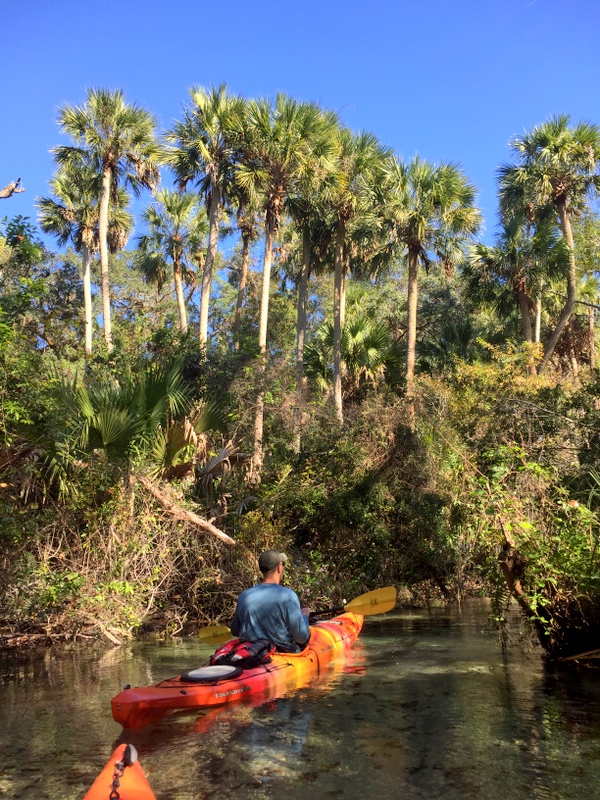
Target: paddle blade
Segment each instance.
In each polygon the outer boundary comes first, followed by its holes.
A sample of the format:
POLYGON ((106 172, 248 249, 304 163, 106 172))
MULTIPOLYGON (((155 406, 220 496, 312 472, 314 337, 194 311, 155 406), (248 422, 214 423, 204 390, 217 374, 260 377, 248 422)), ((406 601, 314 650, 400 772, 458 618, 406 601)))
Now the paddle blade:
POLYGON ((366 616, 385 613, 393 609, 396 603, 396 597, 397 593, 395 587, 383 587, 383 588, 371 591, 354 599, 344 606, 344 611, 350 611, 358 615, 366 616))
POLYGON ((205 627, 199 630, 199 637, 202 642, 208 645, 215 645, 222 644, 233 637, 229 628, 225 626, 216 625, 205 627))

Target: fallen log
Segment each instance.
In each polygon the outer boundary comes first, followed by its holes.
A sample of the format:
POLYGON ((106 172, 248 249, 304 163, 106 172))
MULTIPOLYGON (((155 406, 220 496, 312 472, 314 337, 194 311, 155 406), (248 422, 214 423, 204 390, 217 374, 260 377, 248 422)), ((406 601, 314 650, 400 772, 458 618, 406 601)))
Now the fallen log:
POLYGON ((170 497, 147 477, 138 475, 135 479, 145 487, 162 506, 164 510, 175 518, 181 521, 187 521, 231 546, 237 545, 236 541, 207 520, 194 513, 183 508, 170 497))

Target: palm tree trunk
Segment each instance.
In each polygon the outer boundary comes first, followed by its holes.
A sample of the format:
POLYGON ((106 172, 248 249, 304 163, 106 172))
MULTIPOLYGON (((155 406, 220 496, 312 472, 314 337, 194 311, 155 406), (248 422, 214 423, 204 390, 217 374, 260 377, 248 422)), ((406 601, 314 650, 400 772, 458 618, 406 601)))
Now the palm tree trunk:
POLYGON ((406 394, 408 405, 409 422, 413 426, 415 419, 415 390, 414 377, 416 354, 417 313, 418 297, 418 255, 417 251, 409 247, 408 258, 408 298, 407 321, 407 355, 406 378, 406 394))
POLYGON ((90 356, 92 352, 92 308, 91 285, 91 255, 89 246, 83 243, 82 248, 82 273, 84 292, 84 344, 86 356, 90 356))
POLYGON ((103 312, 104 337, 108 352, 112 352, 111 312, 108 255, 108 218, 111 180, 111 170, 105 167, 102 177, 102 184, 99 208, 99 243, 101 267, 101 281, 103 312))
POLYGON ((302 412, 304 405, 305 386, 304 373, 304 351, 307 327, 307 312, 308 290, 310 275, 310 231, 307 224, 303 229, 303 253, 302 266, 298 288, 297 315, 297 355, 296 364, 297 382, 296 391, 297 399, 294 410, 294 451, 299 453, 301 442, 302 412))
POLYGON ((249 232, 245 231, 242 234, 241 269, 234 322, 232 333, 235 352, 239 349, 239 335, 241 327, 241 317, 246 285, 250 253, 250 242, 251 236, 249 232))
POLYGON ((517 299, 522 318, 523 336, 525 342, 531 344, 533 341, 533 334, 530 315, 528 298, 526 292, 521 288, 517 288, 517 299))
POLYGON ((342 374, 341 337, 345 314, 344 273, 345 269, 344 256, 345 224, 344 220, 340 218, 337 225, 335 245, 334 290, 334 332, 333 355, 334 359, 333 370, 334 400, 336 415, 341 426, 343 422, 342 374))
POLYGON ((265 228, 265 247, 263 265, 263 276, 261 298, 261 307, 259 325, 259 340, 258 391, 256 403, 253 465, 255 482, 260 482, 260 472, 262 468, 263 460, 264 405, 264 379, 267 343, 267 330, 269 303, 273 240, 274 236, 273 228, 268 219, 265 228))
POLYGON ((183 334, 187 334, 187 320, 185 303, 182 284, 181 269, 180 262, 176 259, 173 263, 174 271, 174 279, 176 296, 178 305, 180 328, 183 334))
POLYGON ((529 301, 527 294, 524 289, 523 281, 516 288, 517 300, 521 314, 522 319, 523 335, 524 341, 529 347, 529 355, 527 367, 528 375, 535 376, 537 372, 532 350, 533 338, 533 331, 531 321, 529 301))
POLYGON ((259 326, 259 351, 260 355, 265 355, 267 347, 267 334, 268 316, 270 293, 270 285, 272 258, 272 254, 274 234, 271 226, 267 225, 266 228, 264 257, 263 264, 263 275, 261 295, 261 304, 259 326))
POLYGON ((594 309, 590 307, 588 310, 588 329, 589 333, 590 369, 594 370, 596 365, 595 350, 595 322, 594 309))
POLYGON ((569 268, 567 276, 567 298, 556 325, 547 342, 544 351, 544 355, 538 371, 540 375, 545 369, 553 353, 559 339, 574 310, 577 284, 574 242, 569 214, 563 202, 557 206, 560 221, 561 229, 569 250, 569 268))
POLYGON ((296 366, 297 378, 299 385, 302 381, 304 372, 304 350, 306 337, 307 321, 307 301, 310 272, 310 232, 308 228, 304 228, 303 233, 303 255, 301 272, 298 287, 297 314, 297 353, 296 366))
POLYGON ((536 344, 540 344, 541 332, 541 325, 542 307, 541 286, 540 288, 540 292, 536 300, 535 332, 534 336, 534 340, 536 344))
POLYGON ((217 247, 218 239, 220 208, 220 192, 214 185, 211 192, 211 198, 209 210, 209 241, 203 269, 199 331, 199 343, 201 348, 205 348, 207 343, 208 335, 208 317, 210 297, 212 281, 212 271, 217 247))

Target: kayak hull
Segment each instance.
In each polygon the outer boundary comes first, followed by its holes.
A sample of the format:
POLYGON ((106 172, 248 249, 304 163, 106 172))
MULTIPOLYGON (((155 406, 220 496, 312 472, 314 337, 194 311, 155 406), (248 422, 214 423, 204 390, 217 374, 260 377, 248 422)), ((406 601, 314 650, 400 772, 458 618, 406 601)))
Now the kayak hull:
MULTIPOLYGON (((126 767, 120 776, 117 789, 120 800, 156 800, 155 796, 147 781, 139 762, 135 761, 134 763, 126 767)), ((122 760, 127 744, 121 744, 114 752, 98 777, 85 796, 83 800, 109 800, 113 786, 115 774, 115 765, 122 760)))
POLYGON ((174 709, 205 708, 239 701, 259 693, 267 698, 273 697, 308 684, 311 678, 321 672, 329 662, 341 655, 353 645, 362 627, 364 617, 348 612, 330 620, 312 624, 309 642, 302 652, 295 654, 274 653, 271 663, 246 670, 238 677, 220 680, 209 683, 197 683, 184 680, 181 676, 162 681, 152 686, 124 689, 111 700, 113 719, 125 728, 135 729, 161 718, 165 714, 174 709))

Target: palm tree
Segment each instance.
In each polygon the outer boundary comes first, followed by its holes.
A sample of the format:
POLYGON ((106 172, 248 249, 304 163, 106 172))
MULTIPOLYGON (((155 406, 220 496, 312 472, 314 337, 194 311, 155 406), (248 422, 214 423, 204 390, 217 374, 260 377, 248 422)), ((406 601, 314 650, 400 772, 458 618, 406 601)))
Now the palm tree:
MULTIPOLYGON (((501 314, 508 315, 515 299, 521 316, 523 339, 531 352, 534 342, 539 342, 539 336, 532 323, 532 309, 538 311, 541 294, 540 288, 543 282, 564 274, 564 266, 568 258, 563 238, 557 239, 555 226, 540 221, 536 229, 532 231, 530 222, 518 215, 504 221, 497 245, 491 248, 479 242, 474 247, 464 272, 469 284, 469 294, 491 302, 501 314)), ((537 374, 533 352, 529 353, 528 372, 533 376, 537 374)))
POLYGON ((294 406, 294 451, 300 452, 302 423, 305 398, 304 356, 307 337, 309 284, 312 273, 318 261, 315 250, 326 241, 330 243, 330 232, 327 224, 327 204, 331 205, 338 186, 337 159, 340 153, 339 134, 339 121, 334 113, 322 111, 323 125, 320 135, 313 140, 311 160, 287 196, 286 208, 301 236, 300 270, 296 276, 297 286, 296 365, 296 398, 294 406))
POLYGON ((503 165, 499 171, 501 210, 510 216, 512 209, 529 206, 534 214, 550 207, 554 210, 569 251, 569 265, 566 277, 567 291, 566 300, 553 330, 546 343, 539 373, 545 369, 554 351, 559 338, 572 315, 576 301, 577 279, 575 248, 571 220, 583 210, 589 197, 597 193, 600 186, 598 167, 600 159, 600 128, 582 121, 573 128, 569 115, 559 115, 513 140, 511 146, 521 162, 517 165, 503 165))
MULTIPOLYGON (((384 381, 390 383, 394 382, 402 359, 398 344, 392 338, 388 329, 384 324, 359 313, 347 321, 342 332, 341 345, 344 368, 342 385, 345 399, 354 397, 368 389, 378 388, 384 381)), ((306 372, 318 391, 325 393, 330 391, 333 383, 332 363, 334 339, 334 329, 332 323, 326 322, 320 327, 306 347, 306 372)))
MULTIPOLYGON (((42 197, 37 200, 40 223, 43 230, 56 236, 60 246, 64 245, 71 241, 75 249, 82 256, 82 276, 84 287, 84 344, 86 357, 91 354, 93 326, 92 314, 91 269, 92 256, 98 249, 98 224, 99 220, 98 187, 98 176, 88 167, 71 165, 58 170, 50 184, 54 197, 42 197)), ((133 220, 127 209, 129 200, 125 191, 119 187, 116 194, 117 204, 109 208, 108 237, 109 250, 113 252, 123 239, 127 237, 133 225, 133 220)))
POLYGON ((283 274, 294 282, 297 292, 296 335, 296 377, 295 396, 293 408, 293 427, 294 431, 293 450, 299 454, 301 447, 302 430, 306 416, 305 411, 306 380, 305 371, 305 355, 308 338, 309 314, 309 288, 312 275, 320 275, 332 269, 331 250, 332 235, 331 224, 331 214, 327 207, 327 194, 321 190, 327 185, 332 174, 328 172, 321 184, 312 195, 304 187, 302 193, 290 198, 287 205, 291 218, 282 235, 281 264, 283 274))
POLYGON ((467 244, 480 226, 480 213, 475 204, 475 190, 457 166, 448 162, 437 166, 417 157, 408 163, 401 162, 394 158, 389 161, 387 169, 386 190, 388 224, 392 239, 406 251, 408 263, 408 300, 406 390, 410 420, 414 422, 414 377, 416 350, 418 290, 418 268, 420 263, 428 269, 435 257, 448 271, 465 253, 467 244))
POLYGON ((165 136, 170 145, 166 158, 175 174, 180 189, 185 189, 191 181, 196 186, 206 205, 209 221, 209 240, 203 270, 200 315, 199 339, 201 347, 205 347, 208 339, 208 314, 214 261, 217 247, 221 212, 230 190, 235 150, 234 146, 235 136, 240 129, 244 103, 241 98, 228 94, 226 86, 222 83, 219 87, 208 90, 201 87, 192 87, 189 91, 192 106, 184 110, 183 121, 177 121, 165 136))
POLYGON ((308 288, 314 261, 313 247, 320 234, 324 233, 322 222, 327 213, 326 208, 333 200, 335 191, 339 188, 339 174, 336 170, 340 150, 339 131, 339 122, 336 115, 330 112, 321 112, 323 116, 323 126, 319 136, 315 138, 312 144, 311 158, 288 196, 286 207, 302 237, 301 269, 298 280, 297 317, 297 345, 296 364, 298 388, 302 390, 304 362, 304 346, 306 341, 308 288))
POLYGON ((374 135, 366 131, 354 136, 348 129, 340 129, 339 134, 340 153, 338 157, 336 183, 332 205, 335 229, 334 262, 334 398, 336 413, 339 423, 343 424, 342 378, 342 363, 341 340, 345 319, 345 280, 349 262, 350 250, 349 236, 354 221, 365 215, 370 214, 375 203, 374 189, 382 177, 385 164, 390 155, 390 151, 382 146, 374 135))
POLYGON ((97 176, 90 171, 71 169, 60 169, 49 184, 54 197, 42 197, 37 199, 40 226, 44 231, 55 235, 61 247, 71 241, 76 251, 81 254, 84 291, 84 343, 86 357, 92 354, 92 306, 91 283, 91 258, 95 243, 98 220, 97 185, 97 176))
POLYGON ((259 236, 261 229, 260 218, 261 214, 256 202, 252 202, 248 193, 241 186, 235 185, 233 192, 233 204, 237 206, 237 217, 236 226, 240 234, 242 244, 240 260, 240 267, 235 315, 232 330, 233 347, 236 352, 239 348, 239 341, 242 317, 242 311, 244 300, 250 260, 250 249, 252 244, 259 236))
POLYGON ((137 197, 145 187, 154 190, 160 178, 158 169, 159 149, 155 136, 156 119, 148 112, 135 104, 127 104, 123 92, 98 89, 89 89, 84 106, 73 106, 66 104, 60 109, 58 119, 61 131, 73 139, 75 146, 60 146, 52 149, 56 160, 61 165, 85 165, 100 178, 99 211, 99 244, 101 267, 104 333, 107 350, 112 351, 111 317, 108 255, 109 251, 109 208, 111 200, 116 201, 118 186, 130 187, 137 197))
MULTIPOLYGON (((264 374, 267 345, 267 331, 271 270, 274 238, 279 227, 286 199, 305 174, 314 169, 313 154, 318 151, 325 128, 325 118, 318 106, 311 103, 300 103, 283 94, 278 94, 274 106, 266 99, 251 101, 248 105, 241 147, 241 157, 236 169, 236 180, 252 200, 260 203, 264 212, 265 238, 259 331, 259 372, 264 374)), ((255 479, 259 481, 263 458, 264 390, 259 388, 256 407, 253 464, 255 479)))
MULTIPOLYGON (((209 455, 206 432, 210 430, 224 431, 228 417, 221 404, 209 401, 195 407, 191 406, 190 389, 183 378, 181 364, 175 363, 165 366, 155 362, 148 362, 141 369, 120 375, 118 381, 83 381, 77 377, 70 379, 63 377, 56 387, 56 414, 48 418, 44 427, 36 431, 35 441, 41 455, 43 491, 53 486, 60 496, 76 495, 78 482, 72 479, 73 473, 88 468, 91 460, 104 461, 109 480, 117 481, 123 479, 129 488, 136 480, 164 506, 166 512, 180 519, 186 519, 206 532, 231 545, 236 544, 229 536, 202 517, 181 507, 155 483, 155 479, 173 480, 192 473, 197 465, 209 455)), ((232 460, 231 447, 227 456, 232 460)))
POLYGON ((189 265, 195 240, 200 236, 206 236, 205 216, 201 215, 198 210, 199 196, 192 194, 183 194, 168 190, 160 190, 156 196, 157 203, 147 207, 142 216, 150 232, 138 237, 138 264, 148 280, 156 282, 160 289, 166 278, 165 259, 171 260, 178 308, 180 329, 184 335, 187 331, 187 317, 182 282, 183 278, 192 274, 189 265))

